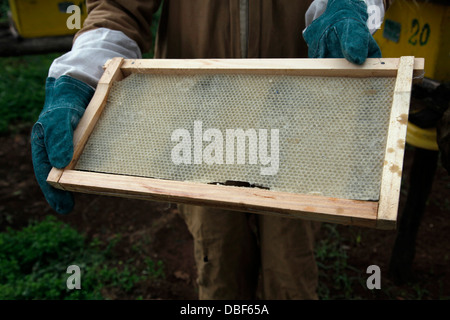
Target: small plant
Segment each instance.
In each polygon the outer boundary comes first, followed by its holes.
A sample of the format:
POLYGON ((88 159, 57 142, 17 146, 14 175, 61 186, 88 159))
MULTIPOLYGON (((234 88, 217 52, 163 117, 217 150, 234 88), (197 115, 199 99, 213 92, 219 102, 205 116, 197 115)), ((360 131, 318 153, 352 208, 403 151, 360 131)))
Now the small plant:
POLYGON ((353 288, 359 284, 356 277, 350 275, 360 271, 358 271, 347 263, 348 258, 347 253, 343 244, 344 243, 335 225, 331 224, 323 224, 322 227, 326 235, 326 236, 316 244, 315 255, 319 271, 319 285, 318 292, 319 298, 324 300, 333 299, 350 299, 355 298, 354 295, 353 288), (324 283, 332 283, 332 287, 327 287, 324 283))
POLYGON ((164 269, 164 265, 162 261, 161 260, 155 261, 149 258, 145 258, 145 262, 147 266, 146 270, 144 270, 144 274, 148 275, 149 278, 154 279, 164 279, 165 277, 164 269))

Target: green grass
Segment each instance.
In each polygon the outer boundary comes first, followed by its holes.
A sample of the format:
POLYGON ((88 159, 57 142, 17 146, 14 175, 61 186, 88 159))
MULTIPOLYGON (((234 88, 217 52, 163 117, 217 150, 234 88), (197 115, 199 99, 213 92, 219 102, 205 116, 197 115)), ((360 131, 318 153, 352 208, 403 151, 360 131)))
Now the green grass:
POLYGON ((32 124, 36 121, 42 109, 45 98, 45 81, 47 77, 49 67, 54 59, 61 54, 56 54, 22 56, 18 57, 6 57, 0 58, 0 89, 0 134, 17 131, 26 128, 31 128, 32 124))
POLYGON ((36 299, 41 300, 83 299, 96 300, 105 298, 103 293, 109 290, 132 295, 133 288, 141 281, 164 279, 164 264, 160 261, 155 262, 147 257, 146 262, 147 266, 143 272, 139 272, 131 265, 119 261, 115 263, 112 251, 118 239, 109 243, 106 247, 98 240, 87 242, 84 236, 66 224, 57 221, 55 217, 49 216, 40 223, 33 223, 21 230, 8 229, 8 231, 0 234, 0 300, 7 300, 11 299, 22 300, 36 299), (68 289, 66 283, 71 274, 66 272, 69 265, 76 265, 80 267, 81 273, 81 289, 68 289))
POLYGON ((7 13, 9 9, 8 0, 0 0, 0 22, 6 22, 8 21, 8 17, 7 13))
MULTIPOLYGON (((316 259, 319 270, 319 283, 318 292, 319 298, 323 300, 340 299, 356 299, 360 297, 355 296, 354 288, 360 285, 361 278, 356 275, 361 271, 348 264, 348 256, 344 246, 343 247, 344 240, 337 230, 336 225, 326 223, 322 225, 322 230, 327 236, 316 243, 315 252, 316 259)), ((356 242, 360 241, 360 237, 356 237, 356 242)))

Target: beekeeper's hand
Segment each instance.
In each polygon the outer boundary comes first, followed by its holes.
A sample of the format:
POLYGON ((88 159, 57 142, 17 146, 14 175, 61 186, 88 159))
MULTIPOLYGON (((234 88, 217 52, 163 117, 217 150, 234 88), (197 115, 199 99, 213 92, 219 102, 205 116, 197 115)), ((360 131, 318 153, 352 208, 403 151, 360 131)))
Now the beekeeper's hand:
POLYGON ((356 64, 362 64, 368 58, 374 58, 381 57, 381 52, 379 47, 369 30, 366 24, 368 19, 367 6, 363 0, 328 0, 327 6, 323 14, 312 22, 306 29, 303 34, 304 38, 308 45, 308 54, 310 58, 345 58, 349 61, 356 64))
POLYGON ((69 213, 73 209, 74 205, 73 195, 69 192, 53 188, 46 181, 48 175, 52 167, 63 168, 69 164, 73 155, 73 131, 77 126, 88 104, 94 93, 94 89, 81 81, 65 75, 56 79, 51 77, 47 78, 46 84, 45 101, 43 109, 37 121, 32 128, 31 143, 32 159, 35 175, 38 183, 47 201, 54 210, 61 214, 69 213))

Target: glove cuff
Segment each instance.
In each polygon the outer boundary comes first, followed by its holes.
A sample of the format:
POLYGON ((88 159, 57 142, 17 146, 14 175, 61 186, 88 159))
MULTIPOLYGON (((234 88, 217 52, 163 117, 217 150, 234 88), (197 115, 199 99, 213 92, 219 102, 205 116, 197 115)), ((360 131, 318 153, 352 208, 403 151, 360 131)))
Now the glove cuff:
POLYGON ((52 77, 47 77, 45 88, 45 101, 41 116, 48 112, 57 108, 68 108, 75 109, 80 112, 83 113, 90 101, 95 91, 92 87, 81 81, 72 77, 64 75, 56 79, 52 77))
POLYGON ((84 32, 77 36, 73 44, 72 50, 54 60, 49 70, 48 76, 58 78, 63 75, 74 77, 95 88, 104 71, 102 67, 107 60, 116 57, 122 57, 130 59, 138 59, 142 57, 139 47, 136 42, 120 31, 103 28, 99 28, 84 32))

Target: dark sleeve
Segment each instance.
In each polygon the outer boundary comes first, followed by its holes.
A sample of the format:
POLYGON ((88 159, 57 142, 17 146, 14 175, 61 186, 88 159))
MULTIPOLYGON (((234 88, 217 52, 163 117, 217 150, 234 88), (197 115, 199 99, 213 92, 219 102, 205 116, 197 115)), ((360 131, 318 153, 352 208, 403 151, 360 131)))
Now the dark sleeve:
POLYGON ((137 42, 142 52, 148 52, 152 43, 151 24, 153 15, 158 9, 162 1, 160 0, 87 0, 87 7, 88 15, 84 22, 82 29, 76 34, 75 38, 82 33, 91 30, 99 28, 107 28, 113 30, 121 31, 130 38, 137 42))

